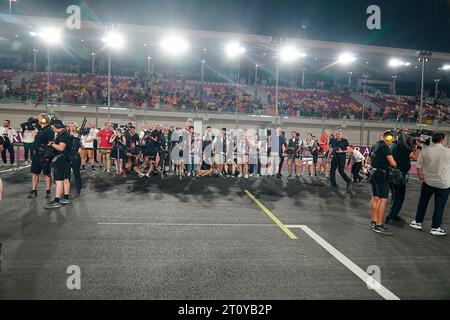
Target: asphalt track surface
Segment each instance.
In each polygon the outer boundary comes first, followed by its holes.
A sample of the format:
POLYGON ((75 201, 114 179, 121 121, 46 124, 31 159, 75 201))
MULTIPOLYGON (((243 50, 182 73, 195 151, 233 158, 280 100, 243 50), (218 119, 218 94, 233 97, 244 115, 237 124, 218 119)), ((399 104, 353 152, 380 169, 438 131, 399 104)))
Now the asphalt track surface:
MULTIPOLYGON (((371 194, 369 184, 354 186, 351 191, 345 190, 343 180, 338 180, 342 188, 335 192, 321 179, 306 177, 293 181, 264 178, 256 179, 186 178, 180 181, 177 177, 161 178, 114 177, 101 173, 94 176, 84 174, 84 187, 82 197, 74 199, 72 204, 52 211, 45 210, 44 186, 41 181, 39 198, 32 200, 26 198, 30 188, 29 168, 18 172, 7 172, 0 175, 4 183, 4 199, 0 206, 0 240, 2 244, 0 284, 0 299, 340 299, 403 299, 450 299, 450 241, 448 237, 436 237, 429 234, 432 202, 424 224, 425 231, 416 231, 407 226, 401 228, 392 226, 393 236, 376 235, 369 228, 370 216, 368 206, 371 194), (381 290, 369 289, 360 273, 374 264, 380 271, 381 290), (74 265, 81 269, 81 290, 67 289, 67 268, 74 265)), ((421 185, 411 179, 402 215, 408 221, 413 220, 421 185)), ((448 207, 444 215, 443 228, 449 225, 448 207)))

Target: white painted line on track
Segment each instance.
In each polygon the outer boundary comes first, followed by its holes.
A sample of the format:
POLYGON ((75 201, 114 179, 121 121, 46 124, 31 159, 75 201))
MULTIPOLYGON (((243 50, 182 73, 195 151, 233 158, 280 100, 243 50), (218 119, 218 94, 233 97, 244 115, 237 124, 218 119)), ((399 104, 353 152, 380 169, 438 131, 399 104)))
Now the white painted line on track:
POLYGON ((19 170, 31 167, 31 165, 27 165, 29 166, 25 166, 18 168, 17 167, 8 169, 1 171, 0 170, 0 174, 14 171, 19 171, 19 170))
POLYGON ((307 226, 305 225, 286 225, 286 227, 294 229, 300 229, 302 230, 315 241, 333 256, 340 262, 357 276, 365 283, 369 283, 373 284, 373 290, 377 292, 380 296, 387 300, 400 300, 400 298, 398 297, 380 283, 373 278, 366 272, 336 249, 325 240, 307 226))
POLYGON ((230 224, 224 223, 212 223, 208 224, 208 223, 203 224, 187 223, 156 223, 136 222, 97 222, 98 225, 130 225, 153 226, 186 226, 195 227, 199 226, 200 227, 204 226, 207 227, 214 226, 245 227, 279 227, 275 224, 236 224, 228 223, 230 224))

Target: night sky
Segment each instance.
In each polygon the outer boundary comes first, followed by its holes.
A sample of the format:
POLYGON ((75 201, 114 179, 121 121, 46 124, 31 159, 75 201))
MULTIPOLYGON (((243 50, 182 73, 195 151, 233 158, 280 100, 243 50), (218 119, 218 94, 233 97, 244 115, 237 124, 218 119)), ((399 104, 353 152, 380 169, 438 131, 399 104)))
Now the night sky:
MULTIPOLYGON (((279 0, 275 1, 263 0, 133 0, 88 0, 84 1, 70 0, 19 0, 12 5, 14 14, 48 16, 62 18, 66 16, 65 9, 69 4, 79 4, 82 8, 82 18, 110 22, 141 24, 157 26, 169 26, 229 32, 238 32, 265 35, 284 35, 311 39, 416 49, 450 52, 450 0, 369 0, 316 0, 312 1, 296 0, 279 0), (378 31, 371 31, 366 28, 366 8, 373 3, 381 7, 382 29, 378 31), (301 25, 306 23, 309 27, 303 32, 301 25)), ((7 1, 1 1, 0 8, 1 12, 7 12, 7 1)))

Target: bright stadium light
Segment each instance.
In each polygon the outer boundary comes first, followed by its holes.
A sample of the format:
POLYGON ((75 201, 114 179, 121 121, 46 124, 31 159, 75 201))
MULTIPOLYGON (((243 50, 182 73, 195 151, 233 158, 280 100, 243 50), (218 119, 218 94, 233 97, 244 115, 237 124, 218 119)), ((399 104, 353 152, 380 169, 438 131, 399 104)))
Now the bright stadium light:
POLYGON ((46 28, 42 30, 41 30, 38 35, 43 41, 51 45, 60 43, 62 40, 62 33, 60 29, 54 28, 46 28))
POLYGON ((111 31, 110 30, 102 39, 102 40, 107 46, 108 47, 114 49, 120 49, 124 44, 125 43, 123 35, 117 32, 111 31))
POLYGON ((442 70, 450 70, 450 66, 448 63, 446 66, 445 64, 442 68, 442 70))
POLYGON ((227 45, 225 48, 226 55, 230 58, 234 58, 238 57, 244 53, 245 53, 246 50, 240 43, 236 42, 232 42, 228 44, 227 45))
POLYGON ((388 65, 391 67, 395 67, 393 68, 405 66, 409 66, 412 64, 409 62, 405 62, 399 59, 393 58, 389 61, 388 65))
POLYGON ((38 34, 37 33, 32 31, 33 32, 29 32, 29 35, 33 37, 36 37, 38 34))
POLYGON ((180 55, 186 52, 189 48, 189 43, 184 38, 177 36, 170 36, 160 41, 160 44, 161 48, 167 53, 175 56, 180 55))
POLYGON ((282 48, 279 53, 279 57, 282 62, 291 62, 297 60, 298 58, 302 58, 306 56, 306 54, 300 52, 296 47, 292 46, 287 46, 283 48, 282 48))
POLYGON ((348 65, 346 64, 350 64, 355 61, 356 61, 356 57, 353 54, 349 53, 342 53, 338 58, 337 62, 341 64, 348 65))

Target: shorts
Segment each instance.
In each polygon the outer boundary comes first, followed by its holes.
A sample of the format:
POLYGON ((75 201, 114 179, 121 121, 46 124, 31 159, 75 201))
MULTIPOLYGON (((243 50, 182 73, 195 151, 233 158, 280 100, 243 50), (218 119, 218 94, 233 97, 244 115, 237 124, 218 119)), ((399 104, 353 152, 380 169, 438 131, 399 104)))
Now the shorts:
POLYGON ((217 164, 221 165, 225 163, 225 155, 221 154, 216 154, 214 157, 214 162, 217 164))
POLYGON ((243 153, 242 155, 238 155, 237 158, 237 163, 240 165, 247 164, 249 161, 249 155, 245 154, 245 156, 243 153))
POLYGON ((94 152, 92 148, 84 148, 86 149, 82 149, 81 153, 81 157, 84 159, 89 158, 89 159, 93 159, 94 157, 94 152))
POLYGON ((112 149, 111 152, 111 158, 114 159, 126 159, 126 153, 124 148, 119 148, 121 149, 112 149))
POLYGON ((371 176, 372 194, 375 198, 376 197, 387 199, 389 195, 389 184, 388 173, 380 170, 375 170, 377 171, 372 172, 371 176))
POLYGON ((66 159, 65 157, 62 157, 58 159, 52 164, 53 174, 53 176, 55 181, 62 181, 70 178, 70 164, 66 159))
POLYGON ((42 161, 38 156, 34 154, 31 158, 31 173, 39 175, 42 172, 44 175, 49 176, 51 175, 51 170, 50 161, 42 161))

